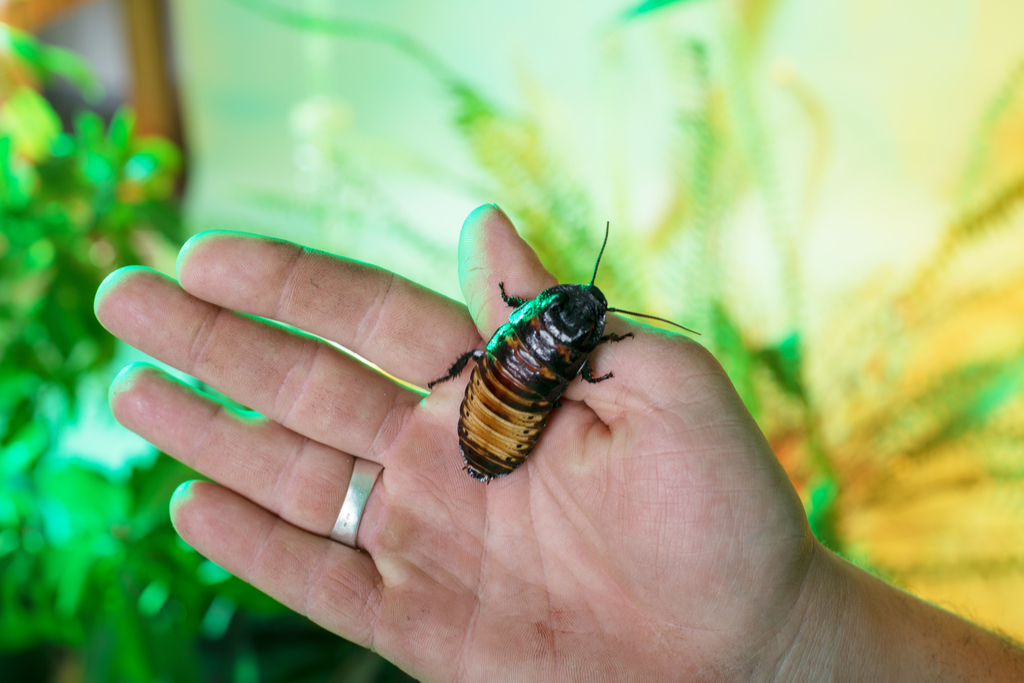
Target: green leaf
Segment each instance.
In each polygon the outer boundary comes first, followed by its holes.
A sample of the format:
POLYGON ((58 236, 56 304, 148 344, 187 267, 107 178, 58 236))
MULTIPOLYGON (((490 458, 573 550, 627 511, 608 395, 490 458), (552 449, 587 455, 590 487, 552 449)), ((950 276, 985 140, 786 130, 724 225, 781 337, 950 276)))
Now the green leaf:
POLYGON ((141 152, 133 155, 129 158, 124 167, 124 174, 127 179, 139 182, 145 182, 160 171, 160 160, 150 152, 141 152))
POLYGON ((101 118, 95 113, 91 111, 81 111, 75 117, 74 122, 74 126, 77 138, 81 144, 86 150, 93 151, 99 151, 103 149, 104 135, 104 126, 101 118))
POLYGON ((158 137, 148 136, 135 141, 134 149, 136 154, 144 154, 151 158, 156 165, 155 167, 165 172, 175 173, 180 170, 182 163, 181 153, 177 146, 169 140, 158 137))
POLYGON ((145 217, 149 224, 165 237, 175 243, 179 243, 182 239, 182 222, 179 210, 175 206, 160 202, 147 202, 139 207, 140 215, 145 217))
POLYGON ((14 473, 27 471, 45 451, 49 444, 49 434, 47 429, 41 421, 37 420, 26 425, 19 430, 5 447, 0 450, 0 472, 5 478, 14 473))
POLYGON ((172 494, 181 482, 199 476, 194 471, 167 455, 160 454, 150 466, 137 468, 133 471, 130 486, 133 492, 134 504, 132 515, 132 538, 145 536, 155 529, 168 525, 168 508, 172 494))
MULTIPOLYGON (((13 439, 13 435, 18 433, 23 427, 36 419, 36 395, 23 397, 15 402, 10 407, 3 415, 3 428, 0 432, 0 446, 5 446, 13 439)), ((38 378, 36 373, 31 373, 38 378)))
POLYGON ((206 560, 199 565, 197 572, 197 577, 202 584, 209 585, 213 585, 230 579, 233 575, 229 572, 218 565, 209 560, 206 560))
POLYGON ((47 46, 39 51, 38 60, 44 80, 49 80, 56 76, 62 76, 79 89, 86 101, 95 104, 102 100, 104 93, 103 85, 94 74, 90 65, 78 55, 72 52, 51 46, 47 46))
MULTIPOLYGON (((0 367, 0 425, 10 425, 17 405, 27 400, 34 400, 38 392, 41 383, 37 375, 20 367, 16 367, 14 363, 2 363, 0 367)), ((0 437, 5 431, 0 429, 0 437)), ((0 443, 4 443, 1 438, 0 443)))
MULTIPOLYGON (((7 528, 0 532, 0 558, 17 549, 21 545, 20 536, 17 531, 11 528, 7 528)), ((6 499, 0 493, 0 510, 3 510, 3 514, 0 514, 0 521, 5 525, 12 525, 17 522, 17 517, 9 511, 6 499)))
POLYGON ((0 50, 5 49, 15 56, 20 65, 30 71, 34 79, 46 81, 56 76, 64 77, 79 89, 88 101, 95 102, 103 97, 103 89, 101 83, 94 75, 88 62, 75 53, 56 47, 41 44, 30 34, 0 23, 0 50))
POLYGON ((816 538, 823 543, 826 547, 835 552, 842 552, 843 548, 842 541, 837 529, 837 516, 836 503, 838 496, 838 487, 834 479, 830 477, 822 477, 811 483, 810 494, 806 507, 809 525, 816 538))
POLYGON ((166 603, 170 594, 167 582, 160 580, 154 580, 141 593, 138 600, 138 609, 140 613, 145 616, 152 616, 158 613, 166 603))
POLYGON ((49 268, 54 262, 56 250, 52 239, 42 238, 33 243, 26 252, 26 264, 29 269, 34 271, 49 268))
POLYGON ((130 108, 122 107, 115 112, 108 129, 108 139, 115 149, 122 153, 126 151, 131 141, 135 126, 136 118, 135 114, 130 108))
POLYGON ((230 599, 218 595, 214 597, 203 617, 201 631, 203 637, 209 640, 216 640, 222 637, 226 631, 237 608, 236 604, 230 599))
POLYGON ((42 70, 39 44, 30 34, 0 23, 0 48, 7 48, 18 60, 24 66, 30 69, 35 77, 39 77, 42 70))
POLYGON ((754 382, 754 359, 742 337, 741 332, 725 309, 720 305, 714 305, 711 314, 712 328, 709 332, 709 343, 715 355, 731 379, 746 407, 756 419, 761 414, 761 408, 754 382))
POLYGON ((802 377, 802 354, 799 336, 795 332, 774 347, 761 350, 757 354, 757 359, 767 367, 780 387, 791 395, 802 398, 807 398, 802 377))
POLYGON ((83 594, 87 586, 93 559, 88 552, 76 548, 70 552, 65 547, 60 554, 60 572, 56 582, 56 600, 54 606, 55 613, 65 619, 73 618, 78 613, 82 600, 83 594))
POLYGON ((38 161, 47 155, 57 137, 61 132, 61 123, 59 117, 43 96, 29 87, 19 87, 9 94, 0 106, 0 134, 7 134, 12 138, 15 150, 34 161, 38 161))
POLYGON ((696 0, 646 0, 622 13, 623 18, 628 20, 636 17, 642 14, 646 14, 675 4, 692 4, 696 0))
POLYGON ((58 158, 64 158, 72 156, 78 148, 74 137, 65 133, 61 133, 55 138, 51 147, 51 155, 58 158))
POLYGON ((81 166, 81 170, 90 183, 98 187, 102 187, 111 186, 116 180, 116 173, 113 166, 108 158, 99 152, 94 150, 88 150, 85 154, 81 166))

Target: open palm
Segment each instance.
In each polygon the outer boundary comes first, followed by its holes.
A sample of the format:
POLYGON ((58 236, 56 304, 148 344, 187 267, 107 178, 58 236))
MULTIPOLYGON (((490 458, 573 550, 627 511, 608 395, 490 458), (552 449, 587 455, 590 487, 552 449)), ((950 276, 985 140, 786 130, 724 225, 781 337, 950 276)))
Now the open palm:
POLYGON ((182 538, 217 563, 341 636, 372 648, 417 677, 430 680, 540 680, 767 679, 797 633, 801 589, 815 546, 795 492, 722 370, 701 346, 683 337, 610 316, 607 331, 636 337, 600 347, 590 358, 596 373, 615 372, 608 382, 572 384, 527 463, 512 474, 484 485, 463 473, 455 425, 469 371, 424 397, 322 340, 351 349, 393 376, 419 387, 442 375, 458 355, 482 345, 509 314, 497 286, 527 299, 555 282, 501 213, 488 205, 469 216, 460 243, 460 276, 469 309, 378 268, 264 238, 225 232, 206 233, 189 243, 179 260, 179 284, 145 268, 125 269, 111 276, 97 295, 97 314, 107 328, 137 348, 193 375, 259 414, 227 408, 148 365, 129 366, 114 383, 111 405, 119 421, 220 484, 194 483, 174 497, 173 519, 182 538), (347 488, 355 456, 386 467, 366 506, 356 551, 327 539, 347 488), (282 321, 317 337, 260 319, 282 321))

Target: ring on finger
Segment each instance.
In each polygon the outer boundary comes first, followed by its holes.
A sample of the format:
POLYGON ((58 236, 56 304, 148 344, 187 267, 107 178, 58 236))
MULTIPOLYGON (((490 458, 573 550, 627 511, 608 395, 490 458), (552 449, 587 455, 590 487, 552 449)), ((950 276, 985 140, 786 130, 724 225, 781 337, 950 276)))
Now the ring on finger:
POLYGON ((336 522, 330 534, 331 539, 355 549, 358 530, 369 495, 383 467, 379 464, 372 461, 356 457, 350 482, 336 522))

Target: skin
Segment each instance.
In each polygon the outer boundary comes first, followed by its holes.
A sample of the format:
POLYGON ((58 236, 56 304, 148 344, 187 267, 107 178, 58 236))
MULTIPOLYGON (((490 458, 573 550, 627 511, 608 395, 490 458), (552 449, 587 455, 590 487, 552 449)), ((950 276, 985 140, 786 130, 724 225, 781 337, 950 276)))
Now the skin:
POLYGON ((636 337, 600 347, 590 358, 596 373, 615 372, 608 382, 573 382, 528 462, 510 475, 483 485, 463 473, 455 426, 469 371, 424 397, 321 340, 328 339, 354 351, 393 376, 419 387, 442 375, 460 354, 483 345, 510 314, 497 289, 528 298, 556 283, 502 213, 489 204, 467 218, 459 246, 460 279, 467 307, 372 266, 258 236, 223 232, 202 233, 187 244, 178 260, 178 283, 143 267, 112 273, 97 294, 96 313, 107 329, 131 344, 252 408, 254 413, 231 409, 146 364, 128 366, 111 386, 111 408, 120 422, 214 481, 185 483, 172 499, 172 520, 184 540, 218 564, 342 637, 373 649, 421 680, 640 681, 669 680, 946 680, 977 659, 994 671, 1024 673, 1021 653, 993 635, 879 582, 827 552, 812 536, 797 494, 718 363, 696 341, 608 315, 607 331, 636 337), (385 466, 367 503, 355 550, 329 540, 357 456, 385 466), (309 335, 236 312, 288 323, 309 335))

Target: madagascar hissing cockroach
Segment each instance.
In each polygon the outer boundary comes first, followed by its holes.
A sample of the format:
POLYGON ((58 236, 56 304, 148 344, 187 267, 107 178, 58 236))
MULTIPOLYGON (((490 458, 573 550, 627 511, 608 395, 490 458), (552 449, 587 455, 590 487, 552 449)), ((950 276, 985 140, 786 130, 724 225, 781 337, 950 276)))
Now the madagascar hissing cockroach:
POLYGON ((471 359, 477 361, 461 404, 458 432, 466 471, 475 479, 485 482, 506 475, 521 465, 533 450, 551 412, 571 381, 580 373, 586 382, 595 383, 612 378, 613 372, 594 378, 587 355, 602 343, 619 341, 634 335, 604 334, 606 312, 617 312, 659 320, 693 333, 687 328, 662 318, 608 307, 605 295, 593 284, 608 238, 610 222, 590 282, 586 285, 558 285, 545 290, 532 300, 506 295, 503 281, 499 287, 502 298, 513 310, 508 322, 497 330, 483 350, 473 350, 460 356, 445 375, 429 383, 428 388, 458 376, 471 359))

